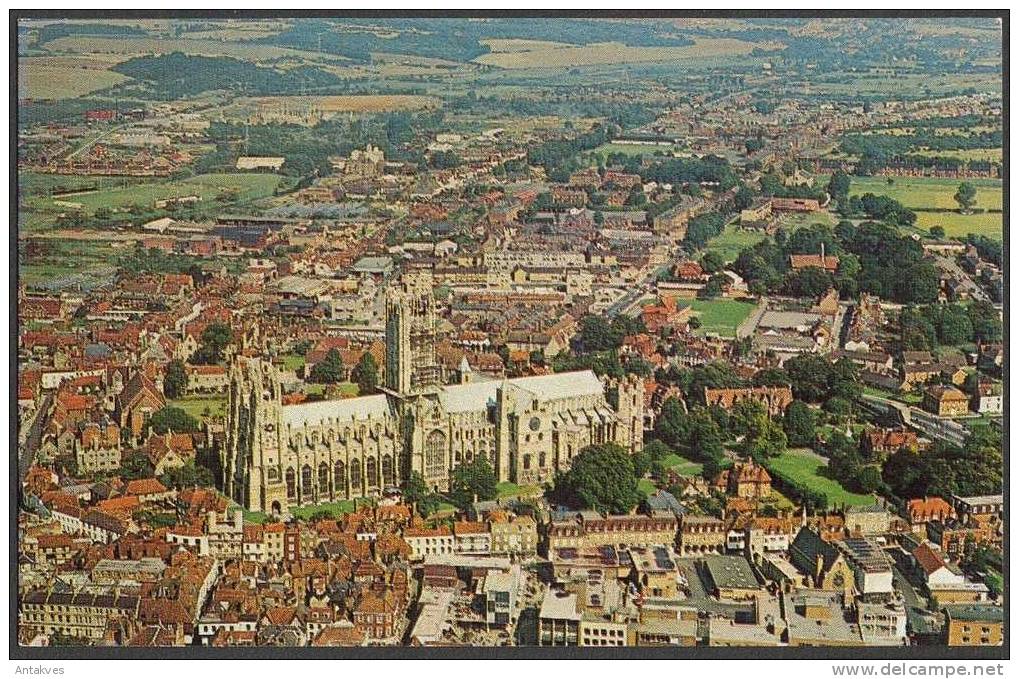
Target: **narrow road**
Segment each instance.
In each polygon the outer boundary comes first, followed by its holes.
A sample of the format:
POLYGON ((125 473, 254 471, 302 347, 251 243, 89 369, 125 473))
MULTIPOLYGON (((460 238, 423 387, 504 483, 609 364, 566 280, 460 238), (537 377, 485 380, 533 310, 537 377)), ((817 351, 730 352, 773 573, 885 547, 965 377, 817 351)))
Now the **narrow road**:
POLYGON ((41 442, 42 430, 53 402, 53 394, 47 394, 44 398, 42 403, 37 410, 24 442, 20 445, 19 458, 19 486, 24 479, 28 469, 34 461, 36 452, 41 442))

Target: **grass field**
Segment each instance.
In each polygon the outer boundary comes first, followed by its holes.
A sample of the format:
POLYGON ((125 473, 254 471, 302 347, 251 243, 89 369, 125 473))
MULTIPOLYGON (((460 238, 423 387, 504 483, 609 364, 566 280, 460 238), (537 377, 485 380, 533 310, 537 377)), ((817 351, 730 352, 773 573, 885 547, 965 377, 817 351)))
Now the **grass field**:
POLYGON ((609 154, 623 154, 629 156, 649 156, 658 153, 669 155, 677 148, 673 145, 629 144, 612 143, 611 142, 602 145, 592 150, 591 154, 605 159, 609 154))
POLYGON ((497 485, 497 498, 535 497, 542 494, 543 490, 542 485, 530 485, 520 486, 511 482, 502 482, 497 485))
POLYGON ((169 406, 177 407, 182 409, 190 415, 200 420, 204 420, 208 411, 208 416, 217 417, 224 417, 226 413, 227 401, 225 396, 191 396, 168 401, 169 406))
POLYGON ((684 476, 697 476, 701 474, 703 469, 703 464, 689 460, 675 453, 671 453, 661 461, 667 467, 684 476))
POLYGON ((655 494, 658 490, 655 484, 650 479, 640 479, 638 482, 638 489, 642 495, 647 496, 655 494))
POLYGON ((285 370, 298 372, 304 368, 305 362, 305 357, 297 354, 286 354, 281 357, 285 370))
MULTIPOLYGON (((278 187, 287 179, 278 175, 263 174, 219 173, 200 175, 188 178, 134 183, 106 179, 93 181, 91 185, 98 184, 101 188, 53 197, 42 195, 26 196, 23 200, 24 231, 29 232, 51 228, 59 214, 78 209, 92 215, 100 206, 116 212, 137 209, 138 214, 153 213, 155 200, 195 195, 202 199, 196 207, 218 210, 228 205, 237 205, 272 196, 278 187)), ((33 175, 29 182, 43 190, 47 186, 74 186, 75 178, 59 177, 59 181, 39 179, 40 175, 33 175)))
POLYGON ((532 49, 520 49, 510 52, 494 52, 478 56, 474 62, 509 69, 556 68, 566 68, 582 66, 649 62, 663 62, 720 57, 745 56, 757 48, 767 49, 773 45, 755 43, 729 38, 706 38, 695 40, 695 44, 686 46, 635 47, 613 42, 605 43, 596 43, 580 46, 551 47, 545 46, 532 49))
POLYGON ((826 465, 822 460, 808 451, 791 449, 768 461, 769 471, 793 482, 801 483, 826 495, 830 505, 864 506, 873 504, 873 498, 869 495, 856 494, 847 490, 838 482, 825 476, 826 465))
POLYGON ((796 213, 787 213, 780 218, 781 227, 785 229, 791 233, 802 227, 816 225, 820 225, 832 227, 838 222, 833 215, 826 211, 820 211, 818 212, 796 213))
POLYGON ((118 254, 112 243, 83 240, 59 240, 46 243, 48 250, 45 254, 28 256, 19 261, 19 275, 22 282, 29 286, 50 282, 59 277, 91 272, 97 269, 111 266, 118 254))
MULTIPOLYGON (((868 192, 878 195, 885 195, 897 200, 910 209, 928 209, 932 208, 957 209, 958 205, 953 197, 963 180, 934 178, 907 178, 893 177, 893 184, 888 184, 886 177, 851 177, 850 195, 861 195, 868 192)), ((984 209, 1002 209, 1002 182, 998 180, 965 180, 977 189, 977 198, 976 207, 984 209)))
POLYGON ((741 229, 737 224, 731 224, 726 226, 721 234, 708 241, 707 250, 721 255, 726 263, 731 263, 736 259, 742 250, 759 242, 766 237, 763 233, 757 231, 741 229))
POLYGON ((731 300, 717 299, 719 300, 692 300, 691 305, 695 316, 700 319, 701 327, 696 330, 698 334, 711 333, 734 338, 737 327, 751 314, 755 307, 753 303, 731 300))
MULTIPOLYGON (((1003 214, 990 212, 962 214, 957 211, 958 205, 953 198, 962 180, 931 178, 893 178, 893 183, 889 185, 886 178, 878 177, 859 178, 853 176, 850 191, 851 195, 861 195, 867 192, 891 197, 917 213, 916 227, 925 231, 936 225, 944 228, 948 237, 963 236, 969 233, 977 233, 999 240, 1003 238, 1003 214), (931 208, 953 210, 950 212, 929 212, 931 208)), ((966 180, 977 189, 976 207, 985 210, 1002 210, 1002 182, 998 180, 975 180, 966 180)))

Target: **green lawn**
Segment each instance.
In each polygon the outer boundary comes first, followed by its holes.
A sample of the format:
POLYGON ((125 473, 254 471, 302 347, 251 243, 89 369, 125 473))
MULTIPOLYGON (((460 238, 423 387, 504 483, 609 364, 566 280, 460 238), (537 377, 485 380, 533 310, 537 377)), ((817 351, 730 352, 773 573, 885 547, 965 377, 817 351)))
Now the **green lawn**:
POLYGON ((838 223, 832 214, 826 211, 819 211, 817 212, 787 213, 781 216, 780 220, 781 226, 791 233, 805 226, 818 225, 822 225, 831 227, 838 223))
POLYGON ((314 505, 301 507, 294 507, 289 510, 294 517, 303 520, 308 520, 316 513, 325 511, 331 514, 333 518, 338 518, 346 514, 353 512, 355 507, 353 500, 341 500, 343 501, 322 503, 314 505))
POLYGON ((691 304, 694 314, 701 321, 701 326, 696 332, 700 334, 713 333, 727 337, 734 337, 737 328, 755 309, 754 303, 732 300, 716 299, 714 300, 692 300, 691 304))
POLYGON ((671 453, 662 460, 663 465, 684 476, 699 476, 702 472, 703 468, 703 464, 689 460, 675 453, 671 453))
POLYGON ((508 481, 497 484, 497 498, 531 497, 541 495, 543 491, 542 485, 530 485, 520 486, 514 483, 508 481))
POLYGON ((590 154, 599 156, 604 160, 609 154, 624 154, 630 156, 639 156, 660 154, 669 155, 677 148, 673 145, 626 144, 611 143, 611 142, 602 145, 592 150, 590 154))
POLYGON ((731 224, 726 226, 721 234, 708 241, 707 250, 720 254, 726 263, 734 262, 742 250, 759 242, 765 238, 765 234, 758 231, 743 229, 736 224, 731 224))
POLYGON ((285 370, 298 372, 304 369, 305 361, 305 357, 297 354, 286 354, 281 357, 285 370))
POLYGON ((195 418, 202 419, 206 418, 206 412, 208 412, 208 416, 217 417, 224 417, 226 413, 227 398, 224 394, 223 396, 191 396, 168 401, 168 405, 180 408, 195 418))
POLYGON ((868 386, 864 386, 862 392, 866 394, 882 398, 899 401, 907 404, 918 405, 922 400, 922 394, 918 392, 894 393, 868 386))
POLYGON ((648 479, 640 479, 638 482, 638 490, 645 496, 649 496, 656 493, 658 489, 652 481, 648 479))
POLYGON ((838 482, 823 475, 826 465, 819 459, 807 451, 791 449, 768 461, 768 468, 772 475, 778 475, 791 481, 801 483, 826 495, 830 505, 839 505, 864 506, 873 504, 872 496, 853 493, 848 491, 838 482))

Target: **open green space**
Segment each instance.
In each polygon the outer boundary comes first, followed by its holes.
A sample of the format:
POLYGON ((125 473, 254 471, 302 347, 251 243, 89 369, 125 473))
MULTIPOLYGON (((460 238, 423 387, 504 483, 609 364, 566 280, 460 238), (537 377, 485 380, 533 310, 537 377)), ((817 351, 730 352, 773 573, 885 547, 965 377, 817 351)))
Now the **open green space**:
POLYGON ((291 180, 278 175, 255 173, 215 173, 182 178, 136 182, 107 178, 59 177, 55 179, 43 179, 44 175, 31 175, 27 185, 30 189, 22 199, 22 226, 25 232, 44 230, 53 227, 59 215, 80 212, 91 218, 99 208, 109 209, 114 215, 129 213, 136 224, 172 213, 168 210, 154 207, 156 201, 197 195, 201 200, 187 207, 190 212, 217 212, 240 209, 248 203, 273 196, 278 187, 291 180), (52 197, 49 193, 62 187, 81 187, 83 191, 52 197))
POLYGON ((178 399, 168 401, 168 405, 180 408, 193 417, 200 419, 208 417, 225 417, 226 412, 227 400, 225 395, 221 396, 190 396, 178 399))
POLYGON ((890 185, 885 177, 852 177, 850 195, 870 193, 887 196, 896 200, 917 213, 916 228, 926 231, 935 226, 944 227, 947 237, 960 237, 970 233, 975 233, 999 240, 1003 238, 1003 214, 986 210, 1002 210, 1002 182, 998 180, 982 179, 961 180, 957 179, 894 177, 890 185), (976 188, 976 208, 985 211, 963 214, 958 211, 959 206, 954 198, 959 186, 964 180, 976 188))
POLYGON ((508 481, 497 484, 497 497, 501 499, 504 498, 518 498, 540 496, 543 491, 542 485, 525 485, 521 486, 508 481))
POLYGON ((638 482, 638 489, 642 495, 647 496, 655 494, 658 490, 654 482, 648 479, 640 479, 638 482))
POLYGON ((837 505, 864 506, 873 504, 873 496, 849 492, 837 481, 826 476, 826 463, 810 451, 791 449, 769 460, 767 464, 768 470, 773 476, 777 475, 794 483, 802 484, 826 495, 830 506, 837 505))
POLYGON ((692 300, 690 304, 694 313, 701 323, 701 327, 697 329, 698 334, 712 333, 727 337, 734 337, 738 326, 755 310, 755 304, 736 300, 716 299, 714 300, 692 300))
POLYGON ((590 153, 593 155, 598 156, 603 160, 612 154, 623 154, 629 156, 639 156, 670 155, 678 148, 674 145, 635 144, 615 143, 610 142, 593 149, 590 153))
POLYGON ((298 354, 286 354, 281 357, 284 368, 289 371, 299 372, 305 367, 305 357, 298 354))
POLYGON ((977 189, 976 207, 984 209, 1002 209, 1002 184, 1001 180, 977 179, 966 180, 934 178, 892 177, 892 183, 888 184, 888 177, 852 177, 850 187, 850 195, 859 195, 871 193, 877 195, 885 195, 898 201, 910 209, 929 209, 934 208, 957 209, 958 205, 953 198, 960 184, 965 181, 977 189))
POLYGON ((707 251, 715 252, 722 256, 723 260, 727 263, 733 262, 744 249, 754 245, 765 238, 765 234, 759 231, 743 229, 737 224, 728 224, 721 234, 707 242, 707 251))
POLYGON ((109 242, 103 242, 66 239, 68 240, 49 240, 29 246, 19 242, 19 274, 21 281, 30 287, 51 282, 60 277, 93 272, 113 265, 120 252, 109 242))
POLYGON ((695 462, 683 457, 676 453, 671 453, 661 460, 664 466, 673 470, 677 473, 684 476, 697 476, 701 474, 703 469, 703 464, 695 462))

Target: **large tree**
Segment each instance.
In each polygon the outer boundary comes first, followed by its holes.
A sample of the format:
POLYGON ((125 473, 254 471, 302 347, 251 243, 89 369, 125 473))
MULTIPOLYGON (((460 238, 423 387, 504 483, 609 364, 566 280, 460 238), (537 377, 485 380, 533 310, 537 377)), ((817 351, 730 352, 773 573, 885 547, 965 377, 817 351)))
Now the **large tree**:
POLYGON ((147 423, 149 430, 157 434, 164 434, 168 432, 179 433, 189 433, 198 431, 201 425, 198 420, 179 407, 167 406, 153 413, 147 423))
POLYGON ((475 499, 481 501, 493 500, 497 495, 497 476, 486 458, 482 455, 478 455, 473 460, 460 463, 452 472, 449 496, 453 503, 462 510, 466 510, 475 499))
POLYGON ((181 489, 195 487, 213 487, 214 477, 212 471, 190 459, 182 467, 169 469, 158 478, 166 487, 181 489))
POLYGON ((208 325, 201 334, 199 350, 196 354, 196 360, 201 363, 210 364, 217 363, 222 360, 226 348, 232 340, 232 331, 229 325, 221 322, 215 322, 208 325))
POLYGON ((378 365, 371 353, 366 351, 361 357, 352 372, 351 378, 358 386, 360 395, 368 395, 373 394, 377 391, 378 381, 378 365))
POLYGON ((342 381, 345 371, 341 355, 337 349, 333 348, 328 351, 322 360, 314 364, 309 375, 311 381, 316 383, 325 384, 334 384, 342 381))
POLYGON ((560 498, 575 506, 618 514, 627 513, 635 507, 641 499, 632 458, 625 449, 615 444, 611 443, 586 447, 574 459, 570 471, 558 478, 557 491, 560 498))
POLYGON ((187 385, 187 376, 184 364, 179 360, 173 360, 167 366, 163 380, 164 395, 170 399, 177 399, 185 393, 187 385))
POLYGON ((803 401, 795 400, 787 407, 783 420, 783 427, 790 446, 795 447, 808 447, 814 444, 816 433, 816 423, 813 411, 803 401))
POLYGON ((430 489, 420 472, 413 471, 403 487, 403 498, 409 504, 415 506, 417 510, 422 516, 426 517, 433 513, 438 508, 440 501, 439 497, 430 489))
POLYGON ((971 184, 967 182, 963 182, 959 186, 954 198, 959 205, 962 212, 969 212, 975 204, 977 192, 975 187, 971 184))

